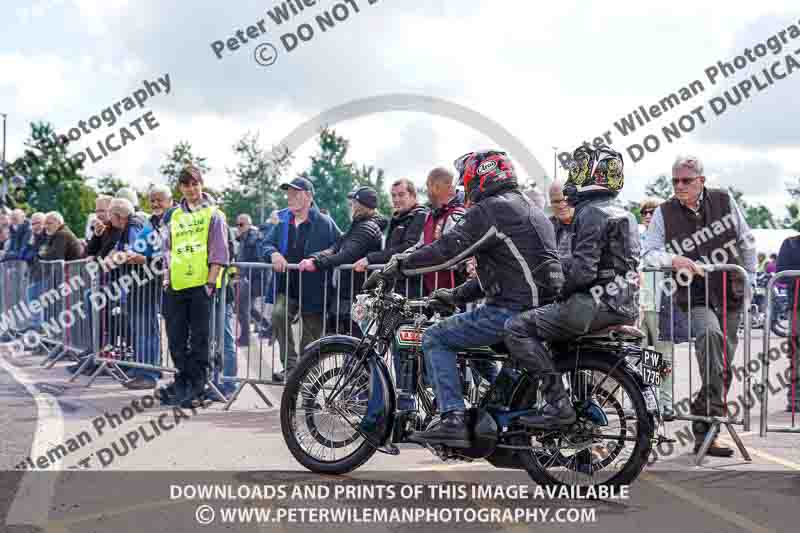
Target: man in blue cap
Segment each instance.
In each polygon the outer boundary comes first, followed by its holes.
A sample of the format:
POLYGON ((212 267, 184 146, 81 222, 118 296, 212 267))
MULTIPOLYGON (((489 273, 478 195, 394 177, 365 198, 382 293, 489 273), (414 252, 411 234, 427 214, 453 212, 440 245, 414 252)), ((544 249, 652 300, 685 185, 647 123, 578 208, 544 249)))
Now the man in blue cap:
POLYGON ((304 259, 335 244, 342 233, 330 217, 321 213, 313 204, 314 188, 310 180, 298 177, 280 187, 287 192, 288 208, 278 212, 279 223, 270 236, 264 250, 265 259, 272 263, 275 274, 272 291, 267 297, 268 304, 274 302, 272 317, 274 338, 279 342, 284 371, 273 374, 274 381, 283 382, 287 374, 296 366, 297 357, 291 324, 299 316, 302 320, 302 330, 301 349, 321 336, 323 322, 324 290, 320 290, 326 281, 322 272, 303 272, 301 292, 301 273, 297 270, 287 271, 287 264, 298 264, 304 259))

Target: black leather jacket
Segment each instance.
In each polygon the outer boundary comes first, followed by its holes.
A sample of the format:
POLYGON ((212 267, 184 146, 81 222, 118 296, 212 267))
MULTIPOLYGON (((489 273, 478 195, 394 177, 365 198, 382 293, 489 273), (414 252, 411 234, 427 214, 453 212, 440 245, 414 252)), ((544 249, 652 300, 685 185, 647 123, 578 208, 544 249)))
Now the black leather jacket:
POLYGON ((640 240, 637 221, 631 213, 622 207, 613 204, 616 194, 605 190, 595 190, 580 193, 573 220, 574 230, 571 256, 563 261, 566 281, 562 293, 563 300, 577 292, 589 293, 595 295, 617 313, 634 319, 638 314, 638 268, 640 253, 640 240), (614 283, 610 290, 608 285, 614 283))
POLYGON ((474 255, 478 264, 478 279, 469 280, 456 289, 456 297, 465 303, 486 295, 487 303, 513 310, 524 310, 540 306, 554 300, 561 288, 564 279, 557 252, 553 227, 543 212, 514 187, 500 189, 480 199, 449 232, 443 234, 439 240, 414 252, 400 263, 404 275, 413 276, 450 267, 474 255))

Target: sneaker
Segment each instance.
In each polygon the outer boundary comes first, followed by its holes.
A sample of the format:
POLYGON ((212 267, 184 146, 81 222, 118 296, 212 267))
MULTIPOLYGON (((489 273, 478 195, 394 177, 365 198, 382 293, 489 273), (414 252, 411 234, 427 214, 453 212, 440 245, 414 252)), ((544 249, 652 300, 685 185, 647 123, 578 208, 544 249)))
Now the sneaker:
POLYGON ((154 389, 156 386, 156 380, 152 378, 145 376, 138 376, 122 384, 124 387, 130 390, 143 390, 154 389))

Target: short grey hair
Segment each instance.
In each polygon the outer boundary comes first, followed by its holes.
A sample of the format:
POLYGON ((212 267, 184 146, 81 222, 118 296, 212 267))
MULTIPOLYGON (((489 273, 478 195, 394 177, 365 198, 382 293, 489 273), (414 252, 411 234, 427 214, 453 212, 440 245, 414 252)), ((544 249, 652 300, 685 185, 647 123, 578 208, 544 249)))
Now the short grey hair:
POLYGON ((704 167, 702 161, 698 157, 691 155, 679 155, 676 159, 672 167, 672 175, 674 176, 679 169, 684 168, 691 169, 694 173, 694 177, 704 176, 704 167))
POLYGON ((131 203, 134 208, 138 207, 138 202, 139 202, 137 193, 132 189, 127 187, 123 187, 117 192, 116 197, 118 199, 127 199, 131 203))
POLYGON ((30 219, 32 223, 34 219, 42 219, 42 223, 43 222, 46 215, 42 212, 35 212, 37 213, 33 213, 30 218, 30 219))
POLYGON ((252 219, 250 215, 245 213, 242 213, 237 216, 237 220, 240 218, 244 218, 245 221, 246 219, 246 223, 252 225, 252 219))
POLYGON ((148 196, 151 196, 155 194, 160 195, 164 195, 167 199, 172 198, 172 193, 171 189, 167 186, 162 184, 153 184, 148 191, 148 196))
POLYGON ((126 217, 130 217, 135 211, 133 204, 129 200, 125 198, 114 198, 111 202, 109 207, 109 211, 113 214, 119 214, 126 217))
POLYGON ((50 218, 54 219, 59 225, 63 225, 64 223, 64 219, 62 215, 58 212, 54 211, 50 211, 52 212, 48 212, 45 216, 45 219, 50 218))

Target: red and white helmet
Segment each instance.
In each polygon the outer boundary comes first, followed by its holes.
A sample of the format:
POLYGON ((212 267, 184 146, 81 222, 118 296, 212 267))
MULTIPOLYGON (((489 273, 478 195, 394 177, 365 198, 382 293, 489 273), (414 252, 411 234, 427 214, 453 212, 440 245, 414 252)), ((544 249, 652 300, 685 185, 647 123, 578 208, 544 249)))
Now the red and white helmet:
POLYGON ((474 203, 478 202, 485 194, 490 193, 502 188, 516 188, 518 184, 515 170, 511 161, 505 152, 494 150, 486 150, 467 153, 456 160, 454 164, 459 176, 458 185, 464 187, 466 197, 474 203))

